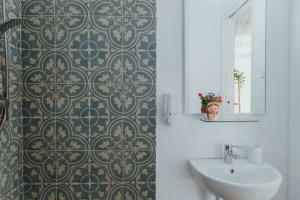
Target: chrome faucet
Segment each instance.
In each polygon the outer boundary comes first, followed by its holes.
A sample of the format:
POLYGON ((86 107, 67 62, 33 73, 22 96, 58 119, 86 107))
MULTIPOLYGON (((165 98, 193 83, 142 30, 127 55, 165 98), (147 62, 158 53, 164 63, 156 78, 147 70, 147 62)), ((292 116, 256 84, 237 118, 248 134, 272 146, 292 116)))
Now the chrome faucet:
POLYGON ((233 151, 234 148, 238 148, 239 149, 243 148, 242 146, 238 146, 229 144, 225 144, 227 145, 224 145, 224 162, 229 164, 233 164, 233 161, 238 159, 239 157, 238 153, 233 151))

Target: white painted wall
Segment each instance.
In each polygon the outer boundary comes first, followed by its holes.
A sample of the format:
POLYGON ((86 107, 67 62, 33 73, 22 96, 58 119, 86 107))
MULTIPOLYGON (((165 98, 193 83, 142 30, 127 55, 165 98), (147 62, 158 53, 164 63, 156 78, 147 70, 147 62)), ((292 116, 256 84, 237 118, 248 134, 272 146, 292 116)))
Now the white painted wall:
MULTIPOLYGON (((265 36, 267 31, 269 31, 265 29, 266 20, 265 13, 266 2, 273 3, 275 1, 269 0, 265 1, 257 0, 252 0, 252 14, 253 18, 252 29, 253 31, 252 36, 253 44, 252 51, 252 55, 251 88, 251 113, 263 113, 265 110, 265 104, 259 102, 260 97, 266 93, 265 87, 261 87, 266 83, 265 77, 266 65, 265 67, 266 59, 265 61, 266 55, 265 36)), ((288 13, 282 13, 286 15, 287 19, 289 20, 288 13)), ((269 21, 274 19, 271 16, 269 21)), ((290 2, 288 0, 284 2, 290 2)), ((286 42, 289 37, 286 38, 286 42)), ((284 66, 287 68, 288 70, 288 66, 284 66)))
POLYGON ((300 69, 300 25, 299 23, 300 19, 300 0, 292 0, 291 11, 291 66, 290 89, 290 141, 289 145, 290 149, 289 154, 289 181, 288 188, 289 200, 298 200, 300 197, 300 189, 299 191, 300 183, 300 144, 299 146, 300 138, 300 125, 299 121, 300 105, 300 69))
POLYGON ((189 104, 186 108, 186 113, 196 114, 200 113, 198 92, 202 92, 204 94, 211 92, 217 94, 221 94, 221 63, 222 57, 221 53, 222 45, 222 35, 223 9, 223 0, 189 0, 189 2, 185 4, 187 12, 186 15, 186 44, 187 52, 185 56, 186 60, 186 67, 188 68, 186 71, 188 79, 186 83, 188 87, 186 93, 189 94, 187 100, 189 104))
MULTIPOLYGON (((267 45, 267 112, 263 120, 259 124, 245 123, 232 123, 220 124, 199 122, 201 121, 193 116, 187 116, 183 114, 183 75, 184 71, 183 66, 183 0, 157 0, 158 4, 158 83, 157 87, 158 91, 158 104, 160 107, 160 94, 167 92, 178 94, 178 116, 173 126, 169 127, 165 126, 159 118, 157 128, 157 200, 202 200, 200 191, 196 181, 192 176, 187 166, 187 160, 193 158, 209 157, 221 155, 221 144, 228 142, 236 144, 259 144, 264 146, 264 158, 282 172, 284 179, 283 184, 279 193, 273 200, 287 200, 286 177, 287 177, 288 109, 288 105, 284 100, 288 97, 289 80, 289 1, 275 0, 269 0, 268 8, 267 45)), ((161 107, 157 110, 161 113, 161 107)))

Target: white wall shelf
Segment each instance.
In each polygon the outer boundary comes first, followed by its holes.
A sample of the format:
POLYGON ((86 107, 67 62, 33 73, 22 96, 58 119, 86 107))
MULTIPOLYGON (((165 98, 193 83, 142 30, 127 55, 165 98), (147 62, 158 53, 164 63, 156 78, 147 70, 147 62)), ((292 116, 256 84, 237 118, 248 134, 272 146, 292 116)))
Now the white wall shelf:
POLYGON ((260 122, 259 117, 255 117, 247 115, 239 115, 241 114, 235 115, 219 115, 218 119, 216 121, 212 121, 208 120, 207 115, 205 114, 200 114, 200 120, 204 122, 213 123, 236 122, 260 122))

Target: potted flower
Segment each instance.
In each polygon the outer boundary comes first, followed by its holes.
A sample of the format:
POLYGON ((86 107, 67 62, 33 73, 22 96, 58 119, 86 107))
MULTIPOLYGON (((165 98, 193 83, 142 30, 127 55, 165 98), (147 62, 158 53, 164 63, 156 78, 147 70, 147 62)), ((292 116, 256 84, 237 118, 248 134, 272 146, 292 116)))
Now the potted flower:
POLYGON ((207 113, 207 102, 208 104, 207 98, 205 95, 204 97, 202 93, 198 93, 199 99, 200 97, 201 105, 201 113, 207 113))
POLYGON ((219 111, 219 107, 222 102, 222 96, 218 95, 216 95, 213 93, 209 93, 206 95, 201 94, 203 93, 198 93, 199 98, 200 96, 201 104, 201 113, 207 113, 207 115, 208 119, 213 121, 217 120, 218 115, 219 111))

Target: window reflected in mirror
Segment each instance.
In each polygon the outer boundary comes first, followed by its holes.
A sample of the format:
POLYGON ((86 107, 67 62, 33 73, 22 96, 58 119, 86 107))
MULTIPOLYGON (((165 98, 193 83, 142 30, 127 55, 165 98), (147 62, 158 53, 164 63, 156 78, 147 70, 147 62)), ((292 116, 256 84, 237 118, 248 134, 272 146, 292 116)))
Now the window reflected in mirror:
POLYGON ((234 113, 251 113, 251 67, 252 45, 251 10, 251 6, 245 4, 243 9, 242 7, 233 17, 235 21, 234 42, 234 104, 234 113))

